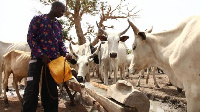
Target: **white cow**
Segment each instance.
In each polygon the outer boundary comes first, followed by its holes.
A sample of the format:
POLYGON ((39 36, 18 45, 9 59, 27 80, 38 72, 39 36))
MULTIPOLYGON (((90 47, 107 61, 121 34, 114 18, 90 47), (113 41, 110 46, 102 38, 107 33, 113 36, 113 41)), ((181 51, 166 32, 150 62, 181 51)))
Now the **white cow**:
MULTIPOLYGON (((11 43, 0 41, 0 62, 1 64, 2 57, 3 55, 11 51, 12 50, 20 50, 24 51, 29 52, 31 51, 29 45, 28 46, 27 42, 19 42, 11 43)), ((1 83, 2 85, 2 73, 0 73, 0 96, 2 92, 1 83)), ((1 72, 1 68, 0 70, 1 72)))
MULTIPOLYGON (((86 43, 82 45, 75 44, 77 45, 72 45, 74 44, 71 45, 73 49, 73 51, 75 54, 84 55, 87 53, 91 53, 90 52, 89 44, 87 43, 86 43)), ((71 62, 68 63, 70 63, 70 67, 75 69, 75 71, 78 71, 78 68, 76 62, 77 64, 77 57, 76 57, 70 52, 70 48, 69 47, 70 43, 66 43, 65 45, 67 49, 67 51, 71 54, 72 58, 73 59, 69 61, 71 62)))
MULTIPOLYGON (((67 49, 67 52, 68 50, 70 54, 71 53, 70 51, 69 44, 72 43, 72 45, 71 45, 75 54, 84 55, 92 55, 90 54, 94 53, 95 49, 97 49, 97 47, 95 48, 91 46, 91 42, 82 44, 83 45, 73 44, 72 41, 68 41, 70 42, 65 43, 65 45, 67 49)), ((92 74, 94 77, 94 73, 96 69, 96 74, 99 75, 98 68, 98 61, 97 57, 94 57, 90 64, 89 65, 90 70, 92 70, 93 74, 92 74)), ((71 68, 74 68, 77 72, 78 70, 78 68, 76 62, 77 64, 77 60, 75 56, 71 54, 72 56, 72 60, 68 63, 70 63, 71 68)))
POLYGON ((8 101, 6 93, 6 91, 8 84, 8 79, 11 73, 13 74, 13 77, 14 87, 16 91, 18 97, 22 104, 22 98, 19 93, 18 86, 18 82, 21 82, 22 79, 28 76, 28 72, 29 62, 31 58, 30 55, 31 54, 30 52, 26 52, 17 50, 13 50, 7 53, 8 54, 3 55, 1 69, 1 73, 4 72, 3 89, 4 87, 4 101, 7 108, 8 104, 8 101))
MULTIPOLYGON (((77 80, 80 82, 86 81, 89 82, 90 80, 90 65, 92 62, 95 55, 97 55, 101 46, 101 43, 99 46, 96 51, 92 54, 91 55, 91 51, 89 49, 91 48, 89 48, 90 46, 86 44, 87 45, 83 45, 84 50, 85 49, 88 49, 89 51, 85 51, 84 53, 80 52, 82 53, 75 53, 72 48, 71 44, 69 45, 70 51, 73 55, 74 56, 75 56, 77 60, 77 64, 76 64, 78 68, 77 72, 78 70, 77 80)), ((79 46, 79 49, 81 49, 80 47, 82 46, 79 46)))
POLYGON ((146 67, 154 66, 158 66, 165 71, 169 78, 172 84, 176 86, 185 90, 186 99, 187 103, 187 112, 200 112, 200 85, 200 58, 199 60, 200 52, 200 30, 199 32, 200 26, 200 16, 191 16, 179 24, 176 28, 158 33, 145 33, 140 31, 132 22, 128 21, 132 28, 135 35, 135 40, 133 44, 134 52, 133 50, 134 55, 133 64, 132 63, 133 72, 136 72, 146 67))
MULTIPOLYGON (((149 67, 151 68, 147 68, 147 75, 146 80, 146 84, 148 84, 149 74, 150 76, 150 70, 148 69, 151 69, 151 72, 153 76, 154 84, 155 87, 160 88, 158 84, 157 83, 156 79, 155 74, 156 67, 149 67)), ((131 66, 133 62, 132 60, 134 55, 131 53, 132 54, 128 54, 126 59, 127 61, 126 62, 127 66, 131 67, 129 68, 130 70, 132 66, 131 66)), ((145 69, 142 69, 140 72, 139 78, 137 82, 136 87, 139 87, 140 85, 140 81, 142 76, 144 76, 145 69)), ((128 74, 126 77, 129 77, 129 71, 128 74)))
POLYGON ((116 83, 117 79, 118 66, 122 66, 120 68, 120 77, 121 79, 123 75, 124 77, 125 71, 126 53, 126 47, 123 42, 124 42, 129 38, 128 36, 124 36, 120 37, 122 35, 126 33, 130 26, 130 24, 127 29, 126 29, 122 32, 107 32, 98 27, 100 31, 105 35, 103 36, 98 36, 98 38, 102 41, 108 41, 105 44, 103 49, 104 49, 103 53, 100 54, 103 55, 99 58, 101 58, 101 65, 99 66, 103 66, 103 70, 104 70, 103 74, 104 80, 104 84, 108 85, 108 72, 112 73, 113 70, 114 74, 114 79, 113 83, 116 83))
MULTIPOLYGON (((155 75, 156 67, 150 67, 148 68, 147 69, 147 75, 146 80, 146 84, 148 84, 148 81, 150 73, 152 73, 154 82, 154 86, 157 88, 160 88, 158 84, 157 83, 155 75), (151 69, 151 70, 150 71, 150 69, 151 69)), ((138 81, 136 85, 136 87, 140 87, 140 81, 142 76, 144 76, 145 69, 144 71, 144 69, 140 71, 140 75, 138 81)))

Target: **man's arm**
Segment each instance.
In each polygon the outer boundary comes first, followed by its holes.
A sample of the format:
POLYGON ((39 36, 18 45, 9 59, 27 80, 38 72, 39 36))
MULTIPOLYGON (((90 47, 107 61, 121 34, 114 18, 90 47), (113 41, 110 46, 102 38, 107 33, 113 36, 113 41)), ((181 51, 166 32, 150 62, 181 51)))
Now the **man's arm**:
POLYGON ((35 18, 34 16, 30 23, 28 32, 27 37, 27 41, 29 45, 32 52, 35 52, 33 53, 37 56, 35 57, 40 57, 44 54, 40 47, 38 46, 37 41, 37 32, 40 27, 41 18, 39 16, 35 16, 35 18))

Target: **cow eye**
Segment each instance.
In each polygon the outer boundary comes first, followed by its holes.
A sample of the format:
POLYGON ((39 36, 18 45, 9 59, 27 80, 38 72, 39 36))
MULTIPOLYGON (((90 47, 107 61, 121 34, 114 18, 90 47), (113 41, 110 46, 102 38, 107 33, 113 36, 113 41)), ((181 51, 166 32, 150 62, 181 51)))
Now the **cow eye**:
POLYGON ((136 45, 135 47, 134 45, 132 49, 135 50, 136 49, 136 45))

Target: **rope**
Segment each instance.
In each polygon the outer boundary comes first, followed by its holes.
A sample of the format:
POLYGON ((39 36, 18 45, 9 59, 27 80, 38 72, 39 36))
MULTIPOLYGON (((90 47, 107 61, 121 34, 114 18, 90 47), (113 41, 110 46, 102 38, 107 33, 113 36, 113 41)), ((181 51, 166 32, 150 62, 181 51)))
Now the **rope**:
POLYGON ((57 98, 62 94, 58 95, 58 97, 54 97, 53 97, 50 92, 49 87, 47 80, 46 73, 46 66, 44 66, 45 68, 45 75, 47 88, 49 94, 52 99, 59 99, 57 98))

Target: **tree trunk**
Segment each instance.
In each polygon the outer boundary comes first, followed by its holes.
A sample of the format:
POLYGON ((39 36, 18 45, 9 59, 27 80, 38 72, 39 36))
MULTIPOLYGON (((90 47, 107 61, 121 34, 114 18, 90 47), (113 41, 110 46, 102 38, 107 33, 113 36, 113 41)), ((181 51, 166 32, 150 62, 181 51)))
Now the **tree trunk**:
MULTIPOLYGON (((99 41, 98 36, 102 36, 103 35, 101 31, 100 33, 99 29, 98 32, 97 36, 91 44, 93 46, 95 46, 99 41)), ((105 20, 105 18, 101 17, 101 19, 98 25, 99 25, 100 29, 101 27, 102 29, 103 23, 105 20)), ((104 27, 103 29, 105 30, 104 27)))
POLYGON ((74 21, 75 23, 76 35, 77 33, 78 41, 79 45, 81 45, 85 43, 86 41, 84 36, 83 33, 81 26, 80 20, 79 17, 75 17, 74 21))
POLYGON ((80 0, 76 0, 74 10, 74 14, 73 15, 74 21, 76 32, 78 39, 78 44, 81 45, 85 43, 86 42, 83 32, 81 25, 81 20, 82 16, 80 15, 80 11, 81 7, 80 0))

